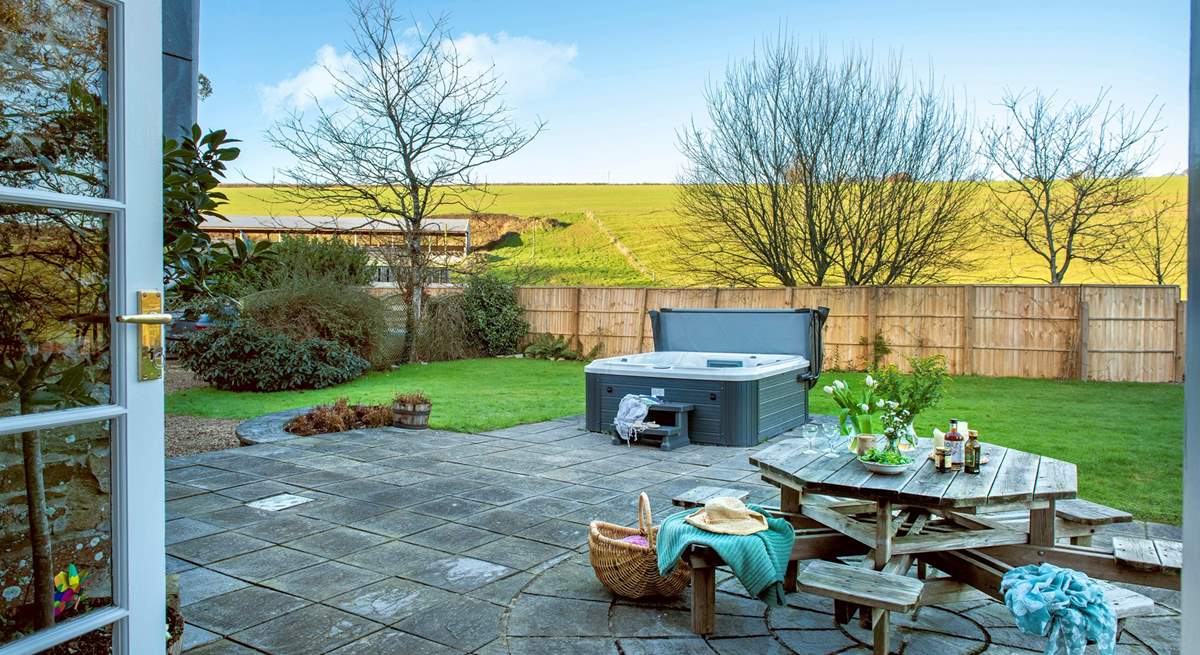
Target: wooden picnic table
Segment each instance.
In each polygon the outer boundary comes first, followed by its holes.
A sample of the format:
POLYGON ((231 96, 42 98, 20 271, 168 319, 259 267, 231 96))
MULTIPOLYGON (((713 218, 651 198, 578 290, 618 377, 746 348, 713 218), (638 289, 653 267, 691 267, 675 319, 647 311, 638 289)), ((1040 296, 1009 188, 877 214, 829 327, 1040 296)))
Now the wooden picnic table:
MULTIPOLYGON (((829 560, 867 552, 861 569, 904 577, 916 563, 921 585, 917 604, 877 602, 870 608, 857 607, 846 598, 878 598, 880 589, 868 587, 886 577, 846 575, 825 562, 809 567, 817 585, 837 600, 837 620, 847 622, 858 609, 874 629, 875 653, 888 653, 889 607, 925 605, 963 600, 985 594, 1001 601, 1000 578, 1012 567, 1046 562, 1083 571, 1093 577, 1178 589, 1178 569, 1140 570, 1119 564, 1110 550, 1058 543, 1059 538, 1090 537, 1095 526, 1056 518, 1056 502, 1077 496, 1077 470, 1073 463, 992 444, 982 444, 987 462, 976 475, 960 471, 938 472, 929 457, 932 441, 923 439, 909 455, 916 460, 909 470, 896 476, 871 473, 848 450, 831 456, 810 450, 801 440, 784 440, 749 457, 764 479, 780 488, 779 515, 793 522, 799 542, 804 532, 817 528, 836 531, 842 539, 819 538, 808 548, 798 542, 795 552, 814 559, 829 560), (927 565, 949 576, 926 580, 927 565)), ((1111 600, 1121 616, 1142 611, 1148 598, 1112 587, 1111 600)), ((798 560, 788 572, 788 590, 805 589, 804 574, 797 584, 798 560)), ((913 590, 900 583, 896 595, 907 596, 913 590)))

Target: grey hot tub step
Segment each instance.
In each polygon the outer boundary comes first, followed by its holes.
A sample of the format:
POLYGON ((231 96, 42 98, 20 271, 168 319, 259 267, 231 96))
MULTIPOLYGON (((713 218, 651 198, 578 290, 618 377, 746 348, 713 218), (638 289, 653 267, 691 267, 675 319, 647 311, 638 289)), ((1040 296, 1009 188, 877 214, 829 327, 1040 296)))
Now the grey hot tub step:
MULTIPOLYGON (((690 445, 689 430, 689 415, 694 409, 694 405, 689 403, 665 402, 659 402, 649 406, 645 421, 658 423, 659 427, 646 429, 639 432, 638 438, 639 442, 644 439, 657 442, 660 449, 668 451, 685 446, 690 445)), ((622 446, 625 442, 615 435, 611 443, 622 446)))
MULTIPOLYGON (((660 449, 668 451, 691 444, 685 430, 675 426, 662 426, 662 427, 646 429, 638 433, 638 439, 633 443, 656 443, 660 449)), ((611 441, 615 445, 626 445, 625 441, 618 436, 614 436, 611 441)))

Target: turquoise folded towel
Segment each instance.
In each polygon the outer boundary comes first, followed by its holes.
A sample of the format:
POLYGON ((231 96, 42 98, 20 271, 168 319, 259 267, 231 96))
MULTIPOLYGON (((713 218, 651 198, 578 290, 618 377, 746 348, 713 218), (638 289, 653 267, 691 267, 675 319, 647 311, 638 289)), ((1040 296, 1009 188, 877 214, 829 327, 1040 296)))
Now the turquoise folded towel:
POLYGON ((748 505, 749 509, 767 517, 768 529, 751 535, 733 535, 708 532, 685 522, 685 518, 694 512, 681 512, 667 518, 659 528, 657 543, 658 568, 661 575, 667 575, 676 565, 687 547, 693 544, 707 546, 713 549, 729 567, 749 593, 772 606, 782 606, 787 603, 783 584, 795 537, 794 528, 785 520, 772 517, 758 506, 748 505))
POLYGON ((1010 570, 1002 579, 1001 590, 1019 628, 1027 634, 1048 637, 1044 655, 1054 655, 1061 651, 1069 655, 1082 655, 1089 639, 1096 642, 1102 655, 1112 655, 1115 649, 1117 620, 1112 606, 1105 601, 1102 587, 1083 573, 1046 564, 1024 566, 1010 570))

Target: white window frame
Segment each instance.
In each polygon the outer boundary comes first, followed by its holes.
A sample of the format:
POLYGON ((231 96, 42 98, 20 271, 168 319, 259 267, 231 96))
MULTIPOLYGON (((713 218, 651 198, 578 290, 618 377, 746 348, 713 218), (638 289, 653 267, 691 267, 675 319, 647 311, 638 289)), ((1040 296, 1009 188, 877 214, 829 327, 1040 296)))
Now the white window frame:
POLYGON ((112 623, 115 655, 151 655, 165 652, 165 506, 163 422, 164 401, 162 380, 142 382, 137 381, 137 328, 111 320, 117 313, 137 313, 137 291, 162 287, 162 237, 161 118, 162 84, 161 0, 88 0, 108 8, 109 50, 109 197, 101 199, 0 186, 0 202, 105 213, 109 215, 110 334, 112 371, 110 404, 20 416, 0 418, 0 435, 109 420, 111 445, 112 555, 113 607, 89 612, 78 618, 0 647, 0 655, 30 655, 112 623))

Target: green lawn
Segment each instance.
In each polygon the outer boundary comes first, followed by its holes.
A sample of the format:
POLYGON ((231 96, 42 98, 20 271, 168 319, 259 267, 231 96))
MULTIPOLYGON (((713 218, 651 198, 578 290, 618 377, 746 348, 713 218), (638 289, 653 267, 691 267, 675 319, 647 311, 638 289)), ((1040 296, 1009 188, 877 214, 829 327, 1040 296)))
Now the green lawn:
POLYGON ((583 363, 517 359, 477 359, 402 366, 388 372, 375 372, 343 385, 323 389, 261 393, 221 391, 207 387, 194 388, 167 394, 166 413, 219 418, 248 418, 277 411, 329 402, 345 395, 353 402, 376 403, 390 402, 394 395, 403 391, 423 391, 435 402, 430 427, 467 432, 474 432, 583 413, 583 363))
MULTIPOLYGON (((1078 467, 1082 497, 1132 512, 1141 519, 1180 523, 1182 494, 1183 387, 1163 384, 1076 382, 1007 378, 953 377, 941 406, 919 417, 916 428, 924 436, 935 426, 944 428, 951 417, 966 418, 985 440, 1074 462, 1078 467)), ((269 393, 233 393, 200 388, 171 393, 167 398, 167 413, 226 418, 247 418, 266 413, 326 402, 345 395, 354 401, 387 402, 396 392, 421 389, 434 399, 433 427, 461 431, 481 431, 584 412, 582 363, 515 359, 484 359, 405 366, 389 372, 375 373, 345 385, 321 390, 269 393)), ((817 388, 812 395, 814 412, 833 413, 832 401, 817 388)), ((860 373, 827 373, 821 382, 839 378, 856 385, 863 381, 860 373)))

